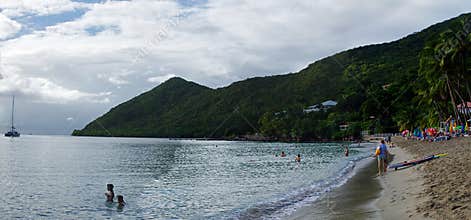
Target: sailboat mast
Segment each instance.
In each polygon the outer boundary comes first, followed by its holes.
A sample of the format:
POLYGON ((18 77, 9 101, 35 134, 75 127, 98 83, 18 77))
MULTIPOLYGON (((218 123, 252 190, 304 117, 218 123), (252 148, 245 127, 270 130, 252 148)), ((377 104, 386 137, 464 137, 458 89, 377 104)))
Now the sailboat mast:
POLYGON ((13 96, 12 102, 12 106, 11 121, 11 129, 13 132, 14 128, 14 106, 15 96, 13 96))

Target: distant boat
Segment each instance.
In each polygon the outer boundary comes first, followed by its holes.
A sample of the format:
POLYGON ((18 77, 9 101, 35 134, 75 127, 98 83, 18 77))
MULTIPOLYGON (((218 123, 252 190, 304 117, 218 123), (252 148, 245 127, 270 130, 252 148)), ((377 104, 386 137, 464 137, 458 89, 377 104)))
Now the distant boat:
POLYGON ((20 135, 20 133, 16 131, 16 128, 14 126, 14 102, 15 98, 13 95, 12 101, 12 105, 11 122, 11 127, 10 131, 6 132, 5 135, 7 137, 19 137, 20 135))

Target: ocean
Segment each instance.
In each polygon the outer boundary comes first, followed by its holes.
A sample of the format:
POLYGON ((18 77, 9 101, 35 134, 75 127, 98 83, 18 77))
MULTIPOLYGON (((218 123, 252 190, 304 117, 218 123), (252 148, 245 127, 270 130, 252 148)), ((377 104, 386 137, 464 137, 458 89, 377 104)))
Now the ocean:
POLYGON ((217 141, 178 140, 143 138, 110 138, 55 136, 30 136, 26 135, 19 138, 0 138, 0 211, 2 218, 38 219, 70 219, 85 218, 104 219, 108 218, 119 219, 137 218, 144 219, 282 219, 298 208, 314 202, 330 191, 346 182, 354 173, 354 168, 357 162, 368 157, 372 153, 370 148, 353 145, 350 149, 350 156, 345 158, 342 143, 272 143, 217 141), (106 203, 104 194, 108 183, 114 184, 115 195, 123 195, 127 205, 122 209, 118 209, 116 204, 106 203), (293 160, 297 154, 301 154, 302 162, 298 164, 293 160), (282 150, 286 153, 287 157, 278 157, 282 150))

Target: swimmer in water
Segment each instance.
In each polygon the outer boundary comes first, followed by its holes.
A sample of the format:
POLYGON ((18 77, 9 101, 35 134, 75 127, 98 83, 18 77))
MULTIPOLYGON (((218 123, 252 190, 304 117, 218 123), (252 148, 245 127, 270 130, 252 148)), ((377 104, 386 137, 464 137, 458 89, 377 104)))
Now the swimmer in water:
POLYGON ((113 202, 114 196, 114 190, 113 192, 114 185, 112 184, 107 184, 107 193, 106 191, 105 195, 107 199, 106 201, 109 202, 113 202))
POLYGON ((280 157, 286 157, 286 155, 284 151, 282 151, 280 157))
POLYGON ((301 158, 300 154, 298 154, 295 159, 296 162, 299 163, 301 162, 301 158))
POLYGON ((345 147, 345 156, 348 157, 349 153, 349 149, 347 144, 345 147))
POLYGON ((121 208, 125 206, 126 202, 124 201, 124 197, 122 195, 118 195, 117 197, 118 203, 118 208, 121 208))

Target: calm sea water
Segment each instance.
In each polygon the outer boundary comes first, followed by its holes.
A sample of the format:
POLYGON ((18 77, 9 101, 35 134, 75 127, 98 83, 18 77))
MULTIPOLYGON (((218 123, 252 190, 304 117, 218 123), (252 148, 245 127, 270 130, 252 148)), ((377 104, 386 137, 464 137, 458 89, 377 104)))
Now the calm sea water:
POLYGON ((351 174, 356 161, 367 156, 369 150, 364 148, 351 148, 350 157, 344 157, 340 144, 331 143, 319 144, 256 143, 248 142, 207 141, 119 138, 101 138, 46 136, 23 136, 19 139, 0 138, 0 211, 2 218, 36 219, 40 218, 51 219, 103 218, 124 219, 132 218, 159 219, 272 219, 281 218, 298 207, 315 200, 324 193, 346 181, 351 174), (127 204, 122 211, 118 209, 116 204, 106 204, 104 195, 107 183, 114 183, 116 195, 122 194, 127 204), (299 153, 303 157, 300 164, 294 162, 294 156, 299 153), (289 155, 285 158, 274 157, 283 150, 289 155))

